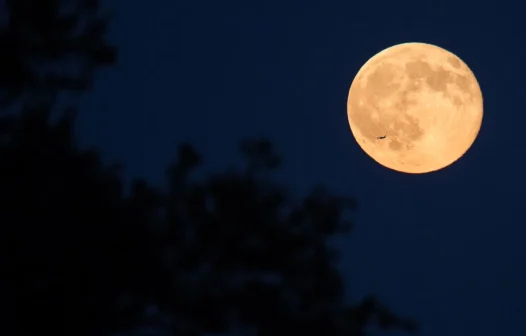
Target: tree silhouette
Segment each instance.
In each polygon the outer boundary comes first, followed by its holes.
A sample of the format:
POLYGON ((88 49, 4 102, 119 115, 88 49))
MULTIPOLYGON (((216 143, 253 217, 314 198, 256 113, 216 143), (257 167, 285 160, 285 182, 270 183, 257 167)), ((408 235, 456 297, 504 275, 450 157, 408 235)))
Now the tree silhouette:
POLYGON ((139 227, 126 211, 126 205, 122 196, 122 184, 114 169, 102 167, 95 152, 77 150, 72 140, 71 119, 64 117, 56 124, 50 125, 42 110, 37 113, 25 113, 23 118, 12 118, 4 127, 2 137, 8 141, 1 146, 1 202, 2 244, 6 249, 6 279, 16 295, 10 306, 16 308, 17 334, 31 335, 44 330, 57 333, 88 335, 114 321, 113 311, 118 294, 126 289, 129 284, 133 270, 149 253, 140 247, 148 241, 141 231, 145 226, 139 227))
POLYGON ((0 117, 0 236, 3 298, 6 334, 27 336, 48 333, 71 335, 104 335, 120 331, 129 332, 145 325, 152 325, 176 335, 199 335, 239 330, 251 330, 262 336, 279 333, 363 336, 367 326, 375 323, 385 329, 416 330, 413 323, 394 314, 371 295, 355 305, 345 302, 345 286, 339 270, 333 265, 339 253, 327 244, 328 237, 348 233, 352 226, 346 215, 356 209, 354 200, 333 195, 319 186, 297 203, 285 187, 273 181, 272 174, 282 163, 269 140, 252 140, 241 143, 240 150, 246 163, 242 170, 230 170, 200 179, 193 177, 203 160, 190 144, 181 145, 174 161, 166 170, 166 187, 158 190, 139 178, 132 182, 130 192, 126 194, 120 167, 103 164, 97 151, 78 148, 75 137, 75 109, 62 110, 59 118, 51 118, 56 96, 65 91, 89 89, 94 70, 115 61, 116 51, 105 42, 104 32, 109 18, 100 15, 97 0, 60 1, 56 0, 6 0, 10 20, 0 32, 0 42, 6 51, 0 58, 2 102, 4 109, 21 102, 17 113, 0 117), (145 314, 154 306, 166 322, 161 325, 145 314), (73 71, 68 72, 70 59, 76 60, 73 71))
POLYGON ((253 326, 258 330, 258 335, 273 335, 280 332, 340 335, 362 335, 366 326, 376 318, 379 326, 386 329, 393 328, 414 331, 416 327, 411 321, 397 317, 371 295, 353 307, 344 302, 344 286, 340 273, 333 263, 338 253, 326 244, 329 237, 347 232, 352 227, 346 219, 346 211, 355 209, 355 202, 351 199, 331 195, 322 188, 317 188, 301 202, 296 203, 288 196, 285 188, 272 182, 271 174, 281 160, 267 140, 242 142, 241 151, 246 156, 246 168, 241 171, 228 171, 197 182, 190 179, 191 173, 201 161, 199 155, 188 145, 180 146, 179 158, 168 170, 169 187, 165 199, 166 224, 164 233, 166 248, 173 253, 168 264, 174 279, 170 290, 164 290, 156 301, 163 309, 184 317, 186 332, 190 335, 226 331, 232 323, 253 326))
POLYGON ((340 335, 360 335, 375 315, 382 326, 412 328, 412 324, 393 315, 372 297, 353 307, 343 302, 344 288, 340 274, 332 263, 336 252, 327 246, 326 237, 347 231, 349 227, 342 219, 346 207, 353 206, 353 201, 332 196, 321 189, 316 190, 299 204, 291 203, 283 188, 271 182, 267 170, 277 162, 268 142, 255 142, 243 147, 249 159, 245 170, 214 175, 201 182, 191 181, 190 174, 201 159, 190 146, 181 146, 178 159, 168 170, 168 191, 156 190, 143 181, 135 181, 130 196, 124 197, 117 167, 103 167, 95 152, 79 150, 74 143, 71 115, 52 125, 41 110, 21 118, 14 118, 4 125, 2 136, 8 140, 1 149, 2 171, 2 246, 7 246, 7 279, 17 296, 11 305, 16 308, 18 334, 31 335, 44 330, 84 335, 132 327, 148 304, 155 304, 165 313, 179 320, 177 334, 199 335, 212 332, 226 332, 234 323, 256 327, 260 335, 290 332, 340 335))
POLYGON ((96 68, 113 64, 116 60, 116 49, 108 44, 105 39, 106 30, 112 13, 99 10, 99 0, 5 0, 6 23, 0 27, 0 97, 0 107, 7 107, 22 100, 26 103, 36 104, 54 100, 59 92, 81 92, 91 88, 93 72, 96 68))

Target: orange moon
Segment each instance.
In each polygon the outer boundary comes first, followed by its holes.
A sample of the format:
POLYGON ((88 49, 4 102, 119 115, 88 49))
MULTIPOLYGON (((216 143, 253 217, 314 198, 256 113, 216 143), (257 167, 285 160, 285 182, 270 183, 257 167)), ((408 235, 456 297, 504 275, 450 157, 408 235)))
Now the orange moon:
POLYGON ((364 151, 377 162, 386 167, 400 172, 416 174, 432 172, 447 167, 464 155, 474 142, 481 127, 483 115, 483 100, 480 87, 473 73, 461 59, 449 51, 434 45, 422 43, 404 43, 387 48, 370 58, 359 70, 350 87, 347 104, 348 119, 353 136, 364 151))

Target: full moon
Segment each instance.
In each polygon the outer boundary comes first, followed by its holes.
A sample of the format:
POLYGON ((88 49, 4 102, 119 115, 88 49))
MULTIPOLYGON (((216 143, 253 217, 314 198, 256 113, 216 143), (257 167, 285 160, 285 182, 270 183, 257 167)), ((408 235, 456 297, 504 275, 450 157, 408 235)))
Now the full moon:
POLYGON ((449 51, 434 45, 422 43, 404 43, 387 48, 370 58, 359 70, 350 87, 347 104, 347 113, 352 134, 362 149, 378 163, 388 168, 401 172, 417 174, 437 171, 452 164, 465 154, 475 140, 481 127, 483 114, 483 100, 480 87, 473 73, 461 59, 449 51))

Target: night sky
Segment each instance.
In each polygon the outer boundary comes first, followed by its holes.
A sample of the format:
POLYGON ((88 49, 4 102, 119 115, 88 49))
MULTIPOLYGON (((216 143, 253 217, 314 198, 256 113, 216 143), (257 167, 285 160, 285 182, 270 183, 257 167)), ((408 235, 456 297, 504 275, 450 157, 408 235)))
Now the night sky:
POLYGON ((501 1, 313 1, 309 0, 223 1, 160 1, 141 2, 120 0, 111 2, 117 14, 109 37, 120 49, 120 64, 98 74, 95 90, 85 98, 79 123, 81 143, 101 148, 107 161, 126 164, 126 176, 142 176, 158 186, 163 182, 165 169, 180 142, 189 140, 204 156, 206 170, 215 171, 241 164, 237 151, 237 141, 249 137, 269 137, 284 156, 285 165, 279 176, 299 196, 320 182, 334 192, 356 197, 360 206, 353 235, 338 240, 344 255, 340 262, 348 284, 349 298, 354 300, 369 292, 376 293, 398 313, 413 317, 421 324, 423 336, 464 335, 526 335, 526 276, 525 217, 523 191, 526 185, 525 88, 526 71, 523 65, 526 58, 524 4, 501 1), (389 170, 372 161, 358 146, 351 133, 346 114, 347 93, 354 76, 366 60, 386 47, 403 42, 424 42, 441 46, 462 58, 476 75, 484 95, 484 117, 481 132, 466 156, 442 171, 423 175, 408 175, 389 170))

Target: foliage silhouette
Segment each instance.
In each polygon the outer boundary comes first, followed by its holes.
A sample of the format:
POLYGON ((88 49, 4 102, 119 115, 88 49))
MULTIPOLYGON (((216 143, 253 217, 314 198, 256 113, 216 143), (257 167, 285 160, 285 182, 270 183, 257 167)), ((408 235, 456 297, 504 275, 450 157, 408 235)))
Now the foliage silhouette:
POLYGON ((105 41, 106 30, 111 18, 111 13, 99 11, 99 0, 73 0, 69 1, 53 0, 5 0, 6 23, 0 27, 0 97, 0 107, 7 107, 22 99, 27 103, 51 102, 60 91, 79 92, 89 89, 92 83, 92 76, 96 68, 114 64, 117 56, 117 50, 105 41))
POLYGON ((412 329, 412 324, 391 314, 372 297, 353 307, 343 302, 344 288, 339 272, 332 263, 336 254, 326 243, 326 237, 348 231, 342 217, 346 208, 355 205, 351 200, 332 196, 321 189, 316 190, 299 204, 292 203, 282 187, 271 182, 268 169, 277 159, 268 142, 255 142, 242 146, 248 158, 246 170, 213 175, 203 181, 192 181, 191 174, 201 159, 189 145, 181 146, 178 160, 167 169, 168 191, 162 192, 139 180, 134 182, 129 196, 124 195, 118 167, 104 167, 95 152, 76 148, 72 128, 74 117, 68 114, 52 125, 42 111, 30 110, 4 124, 1 135, 6 140, 1 148, 2 172, 1 197, 4 246, 8 247, 8 279, 16 295, 15 307, 18 318, 17 334, 31 335, 44 330, 85 335, 133 327, 148 304, 157 304, 162 311, 177 318, 178 334, 198 335, 208 332, 225 332, 236 319, 241 324, 256 326, 261 336, 284 332, 342 335, 360 335, 376 314, 382 326, 412 329))
POLYGON ((113 167, 103 168, 98 157, 93 151, 80 151, 75 148, 70 127, 71 118, 65 117, 54 125, 50 125, 41 111, 24 111, 23 117, 11 118, 2 131, 4 142, 1 149, 1 198, 2 246, 7 247, 7 278, 16 295, 11 306, 16 307, 17 323, 17 334, 32 335, 43 330, 58 333, 88 335, 113 322, 114 302, 120 290, 130 288, 134 270, 149 253, 140 245, 148 243, 147 236, 141 231, 145 226, 132 217, 133 211, 126 211, 127 205, 122 197, 122 184, 113 167))
POLYGON ((346 233, 352 228, 345 215, 356 207, 354 200, 332 195, 321 187, 299 202, 295 202, 284 187, 272 181, 272 172, 282 164, 270 141, 252 140, 241 143, 240 150, 246 160, 245 169, 228 171, 197 180, 193 175, 203 160, 190 144, 180 145, 176 160, 166 169, 166 189, 158 189, 139 179, 132 181, 130 191, 126 194, 120 167, 103 164, 97 151, 78 148, 75 137, 75 109, 64 109, 58 119, 51 119, 56 96, 63 91, 89 90, 94 71, 98 66, 111 65, 116 59, 116 50, 104 41, 108 16, 100 16, 97 0, 6 0, 10 20, 0 31, 0 44, 5 52, 0 56, 0 87, 3 109, 21 102, 19 113, 0 118, 0 242, 3 249, 0 258, 4 270, 3 287, 7 289, 2 305, 15 316, 4 324, 9 334, 26 336, 47 333, 87 336, 134 330, 151 321, 144 320, 147 307, 156 306, 161 315, 170 317, 165 324, 157 326, 177 335, 201 335, 205 333, 224 332, 236 327, 251 326, 262 336, 280 333, 360 336, 372 322, 386 329, 416 330, 414 323, 392 313, 372 295, 353 306, 344 301, 344 283, 334 263, 339 254, 327 244, 328 237, 346 233), (86 24, 79 34, 72 36, 80 20, 86 24), (71 14, 60 14, 67 4, 74 6, 71 14), (67 73, 70 58, 75 61, 75 71, 67 73))
POLYGON ((269 141, 261 140, 242 143, 241 152, 246 156, 246 168, 240 172, 231 171, 211 176, 202 182, 190 182, 189 175, 201 160, 189 145, 180 147, 178 160, 168 171, 169 188, 166 207, 168 221, 165 236, 176 257, 170 264, 179 278, 171 293, 158 302, 163 308, 184 314, 186 323, 194 328, 189 334, 208 332, 224 332, 229 320, 234 319, 239 323, 257 326, 258 335, 273 335, 280 332, 340 335, 361 335, 375 316, 381 328, 400 328, 407 331, 415 331, 415 325, 411 321, 397 317, 371 295, 358 305, 350 306, 343 301, 344 289, 340 273, 333 264, 338 253, 327 245, 327 240, 330 236, 348 232, 351 226, 345 219, 345 211, 355 209, 355 202, 351 199, 333 196, 321 188, 317 188, 300 203, 293 203, 283 187, 272 182, 270 174, 280 161, 269 141))

